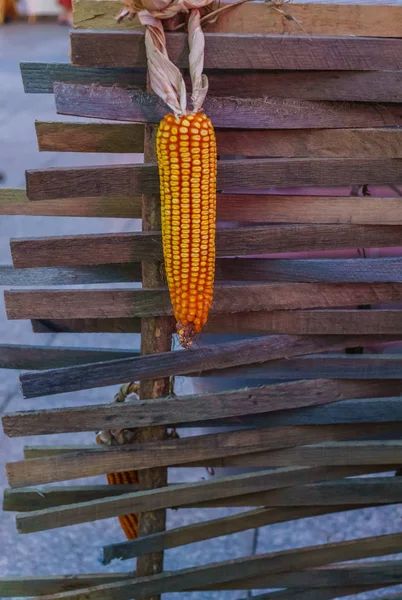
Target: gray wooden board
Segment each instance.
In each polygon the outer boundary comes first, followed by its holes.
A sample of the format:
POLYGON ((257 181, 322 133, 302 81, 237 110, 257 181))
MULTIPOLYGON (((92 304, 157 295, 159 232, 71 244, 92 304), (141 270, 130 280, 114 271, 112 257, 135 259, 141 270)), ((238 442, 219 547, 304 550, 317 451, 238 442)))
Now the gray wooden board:
MULTIPOLYGON (((118 516, 135 512, 160 510, 164 508, 185 506, 197 504, 201 506, 217 502, 224 506, 248 504, 248 498, 252 499, 249 505, 263 506, 271 498, 270 493, 278 488, 288 489, 281 498, 273 496, 271 501, 275 506, 288 505, 298 505, 292 491, 299 485, 297 491, 301 490, 302 484, 318 481, 325 481, 353 475, 376 472, 378 467, 317 467, 313 468, 284 468, 230 476, 208 481, 166 486, 156 489, 124 494, 117 496, 30 512, 17 515, 16 519, 18 531, 22 533, 29 533, 118 516)), ((373 492, 373 496, 365 497, 365 503, 391 503, 400 500, 402 492, 402 482, 396 476, 377 482, 372 479, 369 490, 373 492)), ((342 486, 342 494, 352 500, 351 504, 361 504, 362 500, 360 493, 360 480, 343 480, 339 482, 348 481, 348 487, 342 486)), ((331 504, 328 497, 321 499, 321 491, 317 494, 309 489, 304 494, 315 504, 331 504)), ((342 504, 332 488, 330 492, 332 496, 333 504, 342 504)))
POLYGON ((402 380, 339 380, 319 379, 317 380, 285 383, 218 393, 200 394, 180 397, 176 396, 147 400, 133 400, 124 403, 102 404, 85 406, 25 411, 4 414, 2 418, 3 430, 10 437, 112 429, 144 427, 148 426, 182 424, 227 418, 266 414, 275 411, 286 411, 290 409, 303 409, 310 406, 323 405, 351 398, 380 398, 402 394, 402 380))
POLYGON ((0 578, 0 594, 2 598, 10 598, 23 597, 35 595, 41 596, 58 593, 90 586, 98 585, 102 583, 106 583, 122 581, 132 578, 132 573, 104 573, 102 574, 92 574, 78 575, 74 574, 49 576, 11 577, 0 578))
POLYGON ((50 368, 54 368, 107 360, 129 355, 138 355, 139 351, 87 348, 78 348, 74 347, 70 348, 55 346, 21 345, 14 344, 10 345, 2 344, 0 347, 0 368, 24 370, 45 370, 50 368))
MULTIPOLYGON (((127 264, 99 265, 94 267, 68 268, 44 268, 19 270, 10 265, 0 266, 0 286, 20 286, 35 287, 40 283, 41 286, 65 285, 75 285, 105 283, 123 283, 141 280, 141 265, 138 263, 125 263, 127 264)), ((391 271, 394 268, 390 264, 391 271)))
MULTIPOLYGON (((279 129, 336 128, 349 127, 353 128, 397 126, 401 116, 401 108, 399 104, 391 103, 380 104, 366 103, 312 101, 299 99, 270 97, 244 98, 211 95, 207 97, 204 106, 205 111, 213 121, 215 127, 222 128, 257 129, 279 129)), ((158 123, 167 114, 169 109, 156 95, 138 90, 131 90, 115 87, 93 86, 65 83, 54 83, 54 89, 57 112, 61 114, 102 119, 148 123, 158 123)))
MULTIPOLYGON (((232 34, 205 33, 205 68, 228 69, 321 70, 402 70, 402 41, 397 39, 321 36, 310 37, 305 35, 296 36, 232 34)), ((146 56, 143 32, 127 32, 73 31, 71 35, 71 58, 74 65, 89 67, 105 66, 112 67, 146 67, 146 56), (108 47, 107 56, 103 50, 108 47)), ((187 36, 182 33, 167 33, 166 38, 168 55, 174 64, 181 68, 188 67, 188 49, 187 36)))
POLYGON ((279 336, 273 335, 195 348, 190 352, 169 352, 132 358, 127 358, 104 362, 93 365, 84 365, 51 370, 41 373, 27 373, 20 376, 21 387, 24 397, 34 397, 116 384, 126 381, 186 374, 219 368, 231 367, 278 359, 323 352, 340 350, 358 345, 366 345, 372 342, 379 343, 399 338, 390 336, 279 336))

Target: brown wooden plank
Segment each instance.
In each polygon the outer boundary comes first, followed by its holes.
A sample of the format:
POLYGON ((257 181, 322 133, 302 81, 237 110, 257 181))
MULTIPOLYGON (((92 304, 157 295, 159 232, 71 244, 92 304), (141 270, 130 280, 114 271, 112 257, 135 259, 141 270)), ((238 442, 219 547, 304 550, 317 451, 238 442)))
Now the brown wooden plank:
MULTIPOLYGON (((205 68, 214 69, 314 70, 358 70, 362 71, 385 70, 402 70, 402 40, 389 38, 317 36, 310 38, 302 32, 293 36, 240 34, 232 32, 228 34, 210 33, 206 32, 205 37, 205 68)), ((72 31, 71 36, 71 60, 73 65, 84 67, 146 67, 147 62, 143 32, 93 31, 72 31), (107 55, 103 50, 108 47, 107 55)), ((188 68, 188 41, 185 33, 166 33, 167 52, 172 62, 180 68, 188 68)))
POLYGON ((134 124, 123 125, 110 123, 70 123, 56 122, 52 123, 35 121, 35 127, 40 151, 73 152, 132 153, 144 153, 144 125, 134 124))
MULTIPOLYGON (((238 313, 240 328, 279 330, 283 333, 285 329, 300 328, 303 334, 315 333, 314 329, 321 328, 320 334, 326 331, 320 320, 327 318, 328 333, 332 324, 347 327, 347 315, 339 311, 309 311, 304 314, 288 315, 285 311, 291 309, 322 308, 337 306, 353 306, 361 304, 401 302, 402 298, 402 283, 251 283, 247 284, 216 284, 214 292, 213 313, 217 314, 238 313), (261 313, 254 315, 247 311, 276 311, 266 316, 261 313)), ((172 311, 168 291, 164 288, 156 290, 148 289, 111 287, 107 289, 60 289, 11 290, 4 292, 8 319, 48 319, 79 318, 172 316, 172 311)), ((384 310, 362 315, 356 314, 357 323, 365 323, 373 330, 365 333, 394 333, 388 329, 394 325, 396 334, 401 326, 402 312, 395 310, 384 310)), ((230 314, 228 318, 211 319, 209 331, 230 332, 230 314)), ((340 332, 347 334, 348 330, 340 332)))
MULTIPOLYGON (((127 444, 122 447, 92 448, 83 451, 7 463, 7 473, 10 486, 16 488, 68 480, 113 472, 120 472, 132 469, 139 470, 150 468, 197 462, 207 462, 211 459, 265 451, 331 439, 341 439, 347 435, 350 437, 353 425, 334 425, 318 427, 313 426, 278 428, 258 428, 254 430, 240 431, 204 435, 176 440, 156 441, 145 443, 127 444), (282 440, 282 435, 288 435, 288 439, 282 440), (307 438, 308 433, 312 439, 307 438)), ((368 425, 363 425, 361 429, 365 432, 368 425)), ((359 428, 355 435, 359 435, 359 428)))
POLYGON ((89 217, 139 218, 140 212, 140 200, 138 196, 129 198, 116 197, 112 199, 100 197, 98 198, 81 198, 59 199, 40 201, 34 203, 29 201, 26 195, 26 191, 21 189, 0 189, 0 215, 56 216, 89 217))
MULTIPOLYGON (((310 225, 296 224, 294 225, 272 225, 236 228, 237 229, 218 229, 216 242, 218 256, 255 255, 260 254, 365 247, 389 247, 398 246, 402 237, 402 226, 346 225, 310 225)), ((72 267, 111 263, 128 263, 162 258, 161 232, 120 232, 118 233, 19 239, 11 239, 11 251, 15 268, 55 267, 72 267)))
MULTIPOLYGON (((218 151, 219 155, 227 155, 285 157, 307 157, 402 158, 402 130, 379 128, 371 129, 266 130, 216 130, 218 151)), ((39 151, 76 152, 139 153, 143 152, 143 143, 144 127, 140 124, 45 122, 35 122, 39 151)))
POLYGON ((0 593, 2 598, 8 598, 23 597, 35 595, 43 596, 47 594, 55 594, 77 589, 106 583, 122 581, 133 578, 131 573, 104 573, 100 574, 95 574, 75 575, 75 574, 48 576, 14 577, 0 578, 0 593))
MULTIPOLYGON (((312 100, 382 102, 400 102, 402 98, 402 72, 398 71, 286 71, 276 72, 256 70, 244 70, 240 72, 232 70, 218 71, 205 69, 209 82, 208 95, 221 96, 232 95, 245 98, 253 98, 265 96, 268 89, 273 97, 312 100)), ((145 89, 146 78, 145 69, 111 68, 91 68, 75 67, 67 63, 21 63, 21 72, 25 93, 53 93, 53 86, 55 82, 107 85, 120 85, 120 87, 145 89)), ((183 72, 187 86, 189 82, 188 72, 183 72)))
MULTIPOLYGON (((369 467, 346 467, 318 468, 285 468, 230 476, 208 481, 174 485, 151 490, 129 493, 118 496, 41 510, 17 515, 17 528, 20 533, 28 533, 45 530, 127 514, 131 512, 152 511, 170 507, 184 506, 190 503, 202 503, 219 499, 230 504, 230 498, 276 490, 278 488, 289 488, 285 495, 292 503, 292 490, 295 485, 318 481, 324 481, 358 473, 370 472, 369 467)), ((383 479, 391 480, 393 488, 401 493, 402 482, 396 477, 383 479)), ((384 496, 384 484, 380 491, 384 496)), ((302 489, 301 485, 297 489, 302 489)))
MULTIPOLYGON (((325 442, 276 450, 258 452, 191 463, 194 466, 219 468, 240 467, 257 467, 261 468, 291 466, 309 466, 388 465, 394 462, 399 463, 402 451, 401 442, 398 440, 374 441, 367 441, 325 442)), ((24 459, 38 458, 88 450, 94 446, 24 446, 24 459)), ((176 467, 185 466, 185 463, 174 466, 176 467)), ((364 408, 364 403, 359 404, 364 408)), ((59 504, 64 504, 60 500, 59 504)))
MULTIPOLYGON (((76 592, 69 592, 59 595, 60 600, 85 600, 113 600, 119 598, 123 600, 132 598, 134 594, 147 596, 152 593, 178 591, 194 588, 207 581, 211 584, 239 580, 239 574, 251 577, 259 575, 263 572, 268 575, 315 567, 342 560, 346 561, 361 558, 391 554, 399 551, 401 540, 401 533, 327 544, 290 550, 221 562, 194 568, 175 571, 154 577, 134 579, 126 583, 110 584, 90 588, 76 592)), ((48 600, 56 599, 56 596, 47 596, 48 600)))
POLYGON ((81 333, 86 332, 97 333, 101 332, 116 333, 141 333, 141 323, 139 318, 127 318, 125 319, 84 319, 62 320, 31 320, 33 332, 38 333, 63 333, 81 333))
MULTIPOLYGON (((356 103, 346 102, 338 103, 269 97, 257 98, 248 98, 208 96, 204 104, 205 111, 213 121, 215 127, 224 128, 263 129, 351 128, 395 126, 399 124, 402 110, 400 105, 392 103, 384 104, 356 103)), ((57 112, 60 114, 123 121, 134 121, 144 123, 158 123, 170 110, 156 95, 140 90, 77 84, 55 83, 54 88, 57 112)))
POLYGON ((15 285, 25 287, 36 286, 39 282, 43 285, 49 286, 60 285, 74 285, 108 283, 118 283, 139 282, 141 279, 141 263, 127 263, 119 265, 100 265, 95 267, 65 268, 14 269, 11 265, 0 266, 0 286, 11 286, 15 285))
POLYGON ((113 349, 79 348, 74 347, 70 348, 55 346, 21 345, 15 344, 9 345, 3 343, 0 347, 0 368, 16 369, 23 370, 44 370, 50 368, 61 367, 118 358, 124 356, 128 353, 132 355, 138 355, 137 351, 113 349))
MULTIPOLYGON (((221 518, 201 522, 172 529, 140 539, 114 543, 103 547, 103 564, 109 564, 113 559, 127 560, 153 550, 172 548, 202 541, 213 538, 268 525, 316 516, 331 513, 330 507, 304 507, 300 508, 268 509, 260 508, 221 518)), ((339 508, 335 508, 334 512, 340 512, 339 508)), ((234 585, 240 585, 236 581, 234 585)))
MULTIPOLYGON (((355 0, 347 4, 335 2, 323 3, 293 2, 291 7, 282 8, 292 19, 285 18, 282 12, 278 12, 271 6, 253 2, 237 6, 220 14, 216 22, 208 25, 208 32, 227 33, 278 34, 290 33, 294 35, 300 35, 304 32, 310 35, 340 35, 392 37, 402 37, 402 27, 400 23, 400 7, 396 1, 388 0, 383 3, 355 0)), ((137 30, 141 28, 138 19, 117 21, 116 16, 123 6, 112 0, 74 0, 74 29, 119 30, 137 30)))
POLYGON ((108 429, 120 429, 126 427, 141 427, 203 421, 306 407, 349 399, 395 396, 402 391, 401 381, 361 380, 324 380, 300 381, 212 394, 200 394, 178 397, 166 397, 155 400, 132 400, 123 404, 104 404, 11 413, 6 414, 2 417, 3 431, 10 437, 108 429))
MULTIPOLYGON (((152 355, 122 359, 89 365, 84 365, 50 370, 43 373, 27 373, 20 376, 21 388, 25 397, 33 397, 117 384, 122 381, 130 381, 198 372, 205 370, 224 368, 283 358, 337 350, 372 342, 374 337, 366 336, 263 336, 261 337, 195 348, 190 352, 172 353, 168 352, 152 355)), ((379 343, 398 338, 390 336, 374 336, 375 343, 379 343)))

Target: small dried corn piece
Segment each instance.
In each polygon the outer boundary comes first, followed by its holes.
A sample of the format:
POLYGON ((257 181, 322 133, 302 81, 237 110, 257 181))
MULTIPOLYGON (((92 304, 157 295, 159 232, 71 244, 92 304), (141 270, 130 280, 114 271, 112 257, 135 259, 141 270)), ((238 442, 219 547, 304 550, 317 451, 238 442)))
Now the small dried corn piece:
POLYGON ((181 344, 185 347, 189 347, 195 334, 200 333, 208 318, 208 313, 212 303, 215 265, 216 199, 216 177, 217 159, 215 134, 211 121, 202 112, 177 118, 170 113, 161 121, 157 136, 157 150, 160 181, 162 231, 163 250, 168 287, 181 344))
MULTIPOLYGON (((126 536, 129 540, 138 538, 138 515, 135 514, 120 516, 119 519, 120 524, 126 536)), ((134 484, 138 483, 138 480, 136 471, 128 471, 119 473, 107 474, 107 480, 110 485, 115 485, 134 484)))

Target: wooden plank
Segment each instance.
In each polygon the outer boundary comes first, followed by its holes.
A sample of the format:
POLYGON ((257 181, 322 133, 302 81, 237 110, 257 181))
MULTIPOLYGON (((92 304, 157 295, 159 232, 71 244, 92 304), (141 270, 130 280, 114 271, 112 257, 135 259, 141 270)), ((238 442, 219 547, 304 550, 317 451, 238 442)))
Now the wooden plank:
MULTIPOLYGON (((299 35, 303 32, 309 35, 340 35, 392 37, 402 37, 402 27, 400 23, 400 7, 396 1, 388 0, 383 3, 354 0, 353 3, 332 2, 318 3, 293 1, 291 7, 285 7, 285 12, 293 18, 288 19, 268 5, 252 2, 234 7, 220 14, 216 22, 208 25, 208 31, 214 33, 287 34, 299 35)), ((123 5, 112 0, 75 0, 74 5, 74 29, 117 30, 136 30, 141 28, 138 19, 117 21, 116 17, 123 5)))
POLYGON ((79 68, 67 63, 20 62, 21 74, 25 93, 53 93, 53 85, 55 82, 76 83, 104 85, 122 85, 130 87, 137 87, 141 89, 145 89, 146 74, 146 69, 132 69, 128 68, 118 69, 111 69, 103 66, 95 68, 79 68))
MULTIPOLYGON (((402 71, 306 71, 276 72, 256 70, 245 70, 240 73, 234 70, 216 71, 205 69, 209 82, 208 95, 225 96, 229 95, 246 98, 255 98, 265 96, 268 89, 273 97, 312 100, 375 102, 400 102, 402 98, 402 71)), ((54 82, 79 83, 88 85, 117 85, 128 88, 134 87, 145 91, 145 69, 109 68, 79 68, 66 63, 21 63, 21 73, 26 93, 53 93, 54 82)), ((185 70, 184 76, 187 86, 189 83, 189 75, 185 70)))
MULTIPOLYGON (((211 459, 265 451, 331 439, 343 439, 347 436, 351 437, 352 425, 335 426, 330 425, 321 427, 307 426, 302 427, 270 428, 203 435, 175 440, 130 444, 123 447, 92 448, 82 451, 7 463, 7 475, 11 487, 25 487, 31 485, 37 485, 129 470, 133 468, 137 470, 197 462, 207 462, 211 459), (284 434, 289 436, 287 440, 280 439, 284 434), (306 438, 309 433, 312 438, 306 438)), ((361 431, 365 432, 371 427, 364 424, 354 435, 358 436, 361 431)))
MULTIPOLYGON (((364 471, 364 467, 318 468, 285 468, 231 476, 209 481, 172 485, 156 489, 124 494, 118 496, 30 512, 17 515, 17 528, 20 533, 30 533, 45 530, 127 514, 131 512, 152 511, 170 507, 179 507, 195 502, 200 503, 219 500, 230 503, 230 498, 275 490, 277 488, 317 481, 323 481, 364 471)), ((402 482, 392 476, 390 485, 401 494, 402 482)), ((287 490, 287 498, 292 501, 292 492, 287 490)), ((382 485, 382 493, 384 496, 384 485, 382 485)), ((296 489, 290 486, 290 490, 296 489)))
MULTIPOLYGON (((215 127, 224 128, 263 129, 351 128, 395 126, 400 122, 402 108, 397 103, 377 104, 344 102, 340 103, 269 97, 249 98, 207 96, 204 106, 205 111, 213 121, 215 127)), ((54 83, 54 89, 57 112, 60 114, 123 121, 134 121, 144 123, 159 123, 169 110, 165 104, 154 94, 135 89, 63 83, 54 83)))
MULTIPOLYGON (((90 588, 77 592, 68 592, 57 597, 67 600, 110 600, 114 599, 127 600, 135 595, 148 595, 152 593, 178 591, 193 589, 207 581, 211 584, 239 580, 239 574, 251 577, 259 575, 263 572, 267 575, 276 574, 320 566, 341 560, 345 561, 389 554, 399 551, 401 540, 401 533, 321 545, 296 549, 221 562, 194 568, 175 571, 154 577, 135 579, 125 583, 103 585, 90 588)), ((56 600, 56 596, 47 596, 48 600, 56 600)))
MULTIPOLYGON (((172 548, 232 534, 238 532, 265 526, 276 523, 286 522, 330 513, 329 507, 305 507, 301 508, 268 509, 261 508, 232 515, 176 528, 148 536, 146 538, 114 543, 103 547, 103 564, 109 564, 113 559, 127 560, 148 552, 161 549, 166 550, 172 548)), ((335 508, 334 512, 339 512, 339 508, 335 508)))
MULTIPOLYGON (((402 237, 402 226, 340 225, 272 225, 236 228, 237 229, 218 229, 216 242, 218 256, 254 255, 272 253, 356 248, 361 247, 397 247, 402 237)), ((161 232, 119 232, 119 233, 33 238, 20 238, 11 240, 11 250, 14 268, 69 267, 85 266, 97 264, 128 263, 162 258, 161 232)))
POLYGON ((35 595, 43 596, 47 594, 55 594, 77 589, 94 586, 105 583, 124 581, 132 578, 132 573, 101 573, 103 574, 67 575, 45 576, 17 577, 2 577, 0 580, 0 593, 2 598, 6 598, 25 597, 35 595))
MULTIPOLYGON (((402 450, 400 440, 393 440, 381 441, 325 442, 276 450, 272 450, 214 459, 191 463, 191 466, 197 466, 218 468, 241 467, 257 467, 261 468, 291 466, 309 466, 388 465, 394 462, 398 464, 402 450)), ((81 452, 93 448, 93 446, 24 446, 24 459, 38 458, 74 452, 81 452)), ((174 466, 177 467, 186 466, 182 463, 174 466)))
POLYGON ((123 404, 103 404, 53 409, 24 411, 2 415, 3 432, 10 437, 98 430, 145 427, 149 426, 181 424, 207 421, 213 419, 228 418, 286 410, 336 402, 346 399, 371 398, 394 396, 402 392, 402 382, 398 380, 394 381, 368 380, 323 380, 299 381, 226 392, 160 398, 156 400, 132 400, 123 404))
MULTIPOLYGON (((256 600, 331 600, 335 598, 339 598, 355 594, 359 594, 373 590, 378 589, 378 585, 365 585, 363 586, 345 586, 307 590, 303 589, 297 589, 285 590, 263 594, 256 596, 256 600)), ((380 600, 401 600, 401 596, 392 596, 389 593, 385 596, 375 596, 380 600)))
POLYGON ((133 124, 123 125, 110 123, 62 123, 56 122, 52 123, 35 121, 35 127, 40 151, 75 152, 133 153, 144 153, 144 126, 140 124, 133 124))
MULTIPOLYGON (((33 397, 117 384, 122 381, 130 381, 198 372, 211 368, 218 369, 315 353, 333 351, 373 341, 373 337, 367 336, 263 336, 261 337, 195 348, 190 352, 172 353, 168 352, 152 355, 121 359, 90 365, 84 365, 50 370, 44 373, 27 373, 20 376, 21 387, 24 397, 33 397)), ((375 343, 397 338, 375 336, 375 343)))
MULTIPOLYGON (((362 71, 385 70, 402 70, 402 40, 389 38, 317 36, 311 38, 303 34, 290 36, 262 34, 258 36, 243 33, 219 34, 206 32, 205 37, 205 68, 214 69, 310 70, 358 70, 362 71)), ((71 31, 71 60, 73 65, 84 67, 146 67, 147 62, 143 32, 93 31, 71 31), (104 50, 106 46, 108 50, 106 56, 104 50)), ((168 32, 166 36, 167 51, 172 62, 180 68, 188 68, 188 43, 186 34, 168 32)))
MULTIPOLYGON (((302 333, 317 333, 308 329, 314 329, 327 314, 329 324, 336 321, 344 327, 348 317, 343 311, 309 311, 305 314, 288 315, 285 311, 292 309, 321 308, 402 301, 402 283, 249 283, 245 284, 216 284, 214 291, 214 300, 211 310, 213 314, 238 313, 240 321, 249 320, 251 328, 285 329, 295 323, 301 323, 302 333), (248 311, 276 311, 259 324, 262 314, 253 315, 248 311)), ((102 318, 172 316, 172 310, 168 291, 164 288, 153 290, 149 288, 123 288, 111 286, 107 289, 32 289, 9 290, 5 292, 7 316, 10 320, 25 319, 102 318)), ((394 333, 388 329, 393 326, 395 334, 402 332, 398 330, 402 325, 402 312, 394 309, 361 314, 352 312, 358 324, 359 319, 374 331, 367 330, 361 333, 394 333)), ((230 331, 231 314, 226 321, 224 317, 211 321, 211 330, 230 331)), ((346 328, 342 333, 350 333, 346 328)))
MULTIPOLYGON (((402 130, 379 128, 371 129, 266 130, 216 130, 218 153, 222 155, 286 157, 307 157, 402 158, 402 130)), ((76 152, 143 153, 143 142, 144 126, 136 123, 80 123, 58 122, 35 122, 39 151, 76 152)))
POLYGON ((101 498, 112 497, 131 492, 138 491, 138 485, 128 484, 123 485, 107 485, 63 486, 42 486, 33 488, 9 489, 4 489, 3 506, 3 510, 8 511, 29 512, 62 505, 69 505, 78 502, 85 502, 101 498))
POLYGON ((381 355, 375 354, 353 355, 337 354, 326 354, 302 357, 272 362, 258 363, 244 367, 236 367, 227 369, 206 371, 200 374, 193 373, 194 377, 217 377, 244 378, 251 380, 265 378, 271 379, 314 378, 359 378, 374 377, 384 379, 391 378, 402 378, 402 356, 386 354, 381 355))
MULTIPOLYGON (((217 259, 216 264, 215 281, 283 282, 308 283, 402 283, 402 258, 363 259, 292 259, 234 258, 236 259, 217 259)), ((71 268, 52 268, 16 269, 9 265, 0 266, 0 286, 36 287, 38 281, 47 286, 139 282, 141 278, 141 263, 114 264, 71 268)))
POLYGON ((37 285, 39 281, 43 285, 47 286, 60 285, 75 285, 103 283, 118 283, 137 282, 141 280, 141 267, 140 263, 127 263, 119 265, 102 265, 94 267, 70 268, 58 268, 54 269, 50 268, 26 269, 15 269, 10 265, 0 266, 0 286, 7 286, 14 285, 28 287, 37 285))
POLYGON ((132 355, 138 355, 139 352, 127 350, 114 350, 90 348, 69 348, 56 346, 22 345, 12 344, 14 345, 0 344, 0 368, 27 370, 43 370, 51 368, 62 367, 99 361, 112 360, 123 356, 132 355))
POLYGON ((102 332, 115 333, 141 333, 141 322, 139 318, 127 318, 125 319, 85 319, 63 320, 31 320, 32 330, 36 333, 63 333, 80 333, 85 332, 98 333, 102 332))

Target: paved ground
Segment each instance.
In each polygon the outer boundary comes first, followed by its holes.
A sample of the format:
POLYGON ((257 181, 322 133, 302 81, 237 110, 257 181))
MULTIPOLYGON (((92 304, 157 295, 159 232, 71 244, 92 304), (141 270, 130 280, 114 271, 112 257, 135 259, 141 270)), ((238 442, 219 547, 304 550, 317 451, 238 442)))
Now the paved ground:
MULTIPOLYGON (((77 164, 95 164, 139 160, 138 156, 58 154, 37 152, 33 123, 35 119, 46 120, 59 119, 55 114, 53 99, 50 95, 23 95, 18 66, 19 60, 67 61, 68 33, 64 28, 49 24, 30 26, 23 24, 12 24, 0 29, 0 169, 6 176, 3 187, 24 187, 24 169, 77 164)), ((166 569, 174 569, 256 553, 385 533, 401 530, 401 508, 388 508, 363 511, 273 526, 260 530, 257 537, 250 531, 166 552, 166 569)), ((102 572, 106 569, 99 563, 99 549, 104 544, 123 539, 115 519, 21 537, 16 534, 13 514, 0 514, 0 576, 102 572)), ((139 223, 121 220, 36 218, 28 217, 0 217, 0 264, 10 263, 9 237, 129 230, 137 229, 139 223)), ((64 345, 138 347, 138 336, 84 335, 51 335, 33 336, 27 323, 11 323, 6 321, 2 301, 0 307, 0 338, 2 343, 38 343, 64 345)), ((30 402, 23 401, 18 389, 17 373, 1 371, 0 388, 0 412, 32 408, 58 406, 103 401, 112 397, 115 389, 105 389, 30 402)), ((79 434, 54 438, 16 439, 11 441, 0 435, 0 487, 6 487, 4 462, 21 459, 23 443, 68 443, 93 442, 92 436, 79 434)), ((197 511, 183 510, 178 512, 168 511, 169 527, 230 513, 226 510, 197 511)), ((166 600, 232 600, 242 598, 244 593, 222 593, 166 594, 166 600)), ((108 572, 135 569, 134 562, 117 563, 107 567, 108 572)), ((170 478, 177 481, 184 474, 174 470, 170 478)), ((192 479, 205 477, 205 472, 191 472, 192 479)))

